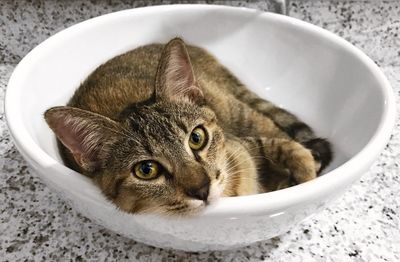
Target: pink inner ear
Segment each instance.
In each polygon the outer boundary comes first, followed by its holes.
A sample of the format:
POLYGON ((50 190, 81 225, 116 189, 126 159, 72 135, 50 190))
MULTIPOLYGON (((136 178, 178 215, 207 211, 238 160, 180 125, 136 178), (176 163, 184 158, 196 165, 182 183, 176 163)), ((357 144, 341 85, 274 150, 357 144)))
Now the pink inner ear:
POLYGON ((169 59, 165 72, 166 88, 168 93, 173 96, 177 95, 180 96, 189 93, 194 85, 194 76, 189 59, 188 55, 186 54, 186 50, 179 46, 171 47, 169 59))
POLYGON ((57 135, 61 142, 73 153, 77 153, 82 154, 84 150, 82 143, 83 143, 82 134, 79 134, 79 130, 77 133, 76 127, 75 129, 72 124, 66 124, 65 121, 58 121, 58 122, 54 128, 57 135))
MULTIPOLYGON (((56 120, 56 125, 53 126, 53 129, 64 146, 69 149, 77 164, 83 169, 88 171, 92 171, 96 168, 97 146, 89 148, 89 147, 84 145, 85 141, 90 134, 87 129, 86 131, 84 126, 78 126, 76 121, 68 121, 63 117, 60 119, 56 120)), ((96 139, 94 135, 90 139, 96 139)), ((90 141, 94 144, 98 144, 94 141, 90 141)))
POLYGON ((114 121, 104 116, 88 111, 77 108, 69 107, 55 107, 45 111, 45 118, 48 124, 61 142, 70 152, 79 166, 85 171, 92 172, 101 167, 101 165, 108 154, 108 148, 112 140, 116 138, 114 130, 118 129, 118 124, 114 121))
POLYGON ((191 100, 195 101, 200 98, 203 98, 204 97, 203 93, 200 88, 199 88, 196 86, 192 86, 187 90, 189 90, 187 94, 187 95, 191 100))
POLYGON ((197 85, 195 77, 188 53, 182 40, 175 39, 168 43, 164 51, 163 56, 160 61, 161 65, 161 69, 158 73, 156 82, 161 83, 158 87, 160 96, 169 98, 173 100, 188 99, 194 102, 204 98, 200 89, 197 85))

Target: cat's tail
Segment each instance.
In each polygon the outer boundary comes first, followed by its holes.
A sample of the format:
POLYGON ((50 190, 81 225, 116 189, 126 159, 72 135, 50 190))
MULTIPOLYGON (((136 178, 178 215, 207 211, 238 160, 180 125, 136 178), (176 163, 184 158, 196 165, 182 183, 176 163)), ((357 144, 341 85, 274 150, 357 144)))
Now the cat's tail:
POLYGON ((276 106, 276 105, 259 97, 255 94, 244 88, 236 88, 236 97, 243 102, 247 103, 251 107, 269 118, 282 130, 286 133, 294 140, 300 143, 311 150, 315 160, 320 166, 318 173, 319 173, 332 161, 333 155, 330 142, 323 138, 317 137, 312 128, 300 120, 294 115, 286 110, 276 106))

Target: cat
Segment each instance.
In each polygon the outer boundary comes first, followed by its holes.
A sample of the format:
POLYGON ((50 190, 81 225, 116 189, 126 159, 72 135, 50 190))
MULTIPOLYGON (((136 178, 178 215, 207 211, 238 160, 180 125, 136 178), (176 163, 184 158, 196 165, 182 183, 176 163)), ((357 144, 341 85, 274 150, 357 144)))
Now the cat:
POLYGON ((317 137, 309 126, 287 111, 259 97, 248 89, 209 53, 202 48, 186 45, 182 39, 174 38, 165 45, 153 44, 143 46, 113 58, 100 66, 80 85, 67 105, 49 108, 44 115, 46 121, 57 137, 61 156, 67 166, 91 178, 104 194, 109 199, 121 210, 131 213, 155 213, 180 216, 195 215, 219 198, 269 192, 312 180, 329 164, 332 158, 331 146, 328 140, 317 137))

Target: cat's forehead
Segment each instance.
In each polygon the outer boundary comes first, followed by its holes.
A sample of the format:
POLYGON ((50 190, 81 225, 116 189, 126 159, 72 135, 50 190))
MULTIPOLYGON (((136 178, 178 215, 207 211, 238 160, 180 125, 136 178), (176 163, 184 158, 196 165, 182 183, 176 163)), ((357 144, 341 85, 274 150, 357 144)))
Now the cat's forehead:
POLYGON ((179 108, 155 107, 148 107, 146 108, 137 108, 126 115, 125 124, 125 128, 127 128, 135 139, 128 141, 131 146, 134 150, 128 149, 129 154, 135 153, 143 157, 146 156, 162 156, 174 154, 175 155, 181 151, 183 142, 195 126, 199 123, 203 123, 204 121, 200 113, 190 111, 189 108, 179 108))
POLYGON ((177 128, 183 129, 187 131, 186 129, 190 129, 197 125, 209 120, 210 116, 205 110, 195 105, 189 104, 178 104, 158 103, 150 106, 140 107, 133 107, 126 115, 128 123, 134 130, 138 129, 159 130, 157 129, 168 130, 173 130, 177 128))
POLYGON ((185 150, 183 146, 188 136, 197 125, 206 125, 214 115, 212 111, 190 104, 183 104, 179 105, 173 104, 160 104, 138 107, 132 107, 129 111, 125 111, 125 128, 129 130, 134 140, 129 140, 130 148, 136 149, 132 151, 128 150, 131 154, 133 153, 138 154, 134 157, 159 156, 170 158, 182 157, 185 150))

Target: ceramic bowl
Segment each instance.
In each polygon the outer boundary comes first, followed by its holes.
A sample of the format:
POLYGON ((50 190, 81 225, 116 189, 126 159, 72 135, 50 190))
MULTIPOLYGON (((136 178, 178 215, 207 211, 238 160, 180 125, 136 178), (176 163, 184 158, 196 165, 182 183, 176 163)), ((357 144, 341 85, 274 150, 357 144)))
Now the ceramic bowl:
POLYGON ((68 203, 85 216, 109 229, 141 242, 160 247, 193 251, 220 250, 244 246, 282 234, 306 218, 325 208, 332 200, 340 195, 366 171, 387 143, 394 123, 395 110, 393 94, 389 83, 376 65, 362 52, 341 38, 318 27, 289 17, 242 8, 204 5, 173 5, 142 8, 113 13, 82 22, 54 35, 31 51, 17 66, 9 81, 5 104, 7 122, 16 146, 28 163, 32 165, 42 180, 68 203), (300 185, 270 193, 222 199, 199 216, 191 218, 167 218, 154 215, 133 215, 124 213, 116 209, 87 178, 64 166, 57 151, 55 137, 43 119, 43 112, 50 107, 65 104, 84 78, 100 64, 117 55, 145 44, 159 42, 164 43, 176 36, 180 36, 189 43, 206 48, 256 93, 295 113, 314 128, 318 135, 327 138, 333 143, 335 155, 333 162, 321 177, 300 185))

